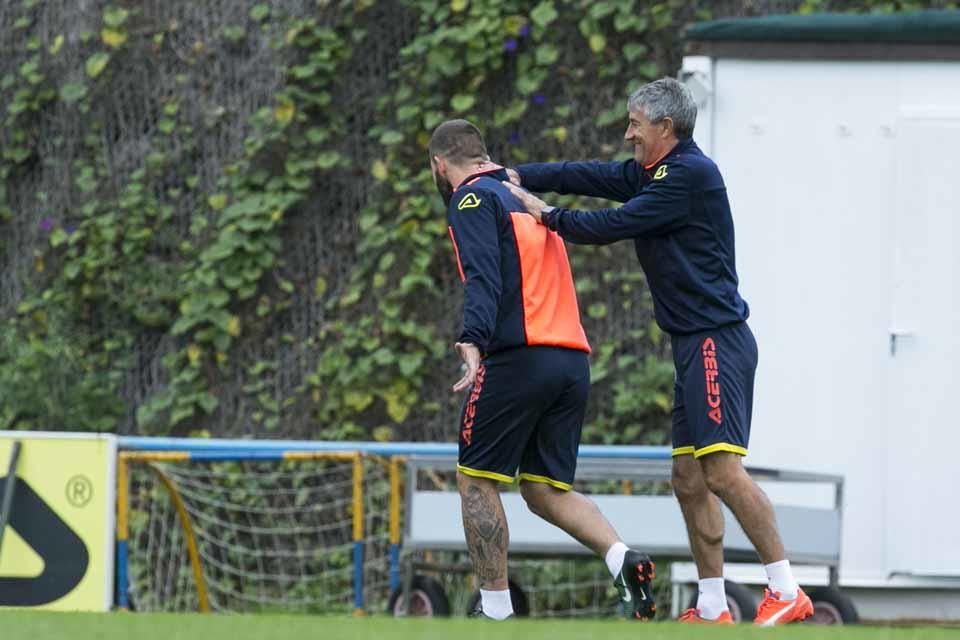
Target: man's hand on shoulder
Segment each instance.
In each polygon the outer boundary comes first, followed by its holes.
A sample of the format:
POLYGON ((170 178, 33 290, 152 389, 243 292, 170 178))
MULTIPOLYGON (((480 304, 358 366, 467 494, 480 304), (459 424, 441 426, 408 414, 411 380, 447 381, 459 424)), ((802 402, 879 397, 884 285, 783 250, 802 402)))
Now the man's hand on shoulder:
POLYGON ((503 183, 521 202, 524 207, 526 212, 535 218, 538 222, 542 224, 542 214, 553 209, 553 207, 548 206, 545 202, 536 196, 511 182, 504 181, 503 183))
POLYGON ((518 172, 512 168, 507 168, 506 171, 510 183, 517 186, 522 186, 522 182, 518 172))

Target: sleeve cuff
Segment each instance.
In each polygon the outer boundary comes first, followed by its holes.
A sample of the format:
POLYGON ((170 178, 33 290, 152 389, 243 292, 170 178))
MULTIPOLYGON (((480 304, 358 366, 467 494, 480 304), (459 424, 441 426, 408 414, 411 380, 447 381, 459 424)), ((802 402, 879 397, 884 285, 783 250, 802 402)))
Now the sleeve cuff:
POLYGON ((559 208, 553 208, 552 210, 542 215, 541 220, 545 227, 553 231, 558 231, 558 224, 560 215, 563 210, 559 208))
POLYGON ((481 354, 486 354, 486 342, 478 338, 474 332, 466 330, 463 331, 456 342, 465 343, 469 343, 477 346, 481 354))

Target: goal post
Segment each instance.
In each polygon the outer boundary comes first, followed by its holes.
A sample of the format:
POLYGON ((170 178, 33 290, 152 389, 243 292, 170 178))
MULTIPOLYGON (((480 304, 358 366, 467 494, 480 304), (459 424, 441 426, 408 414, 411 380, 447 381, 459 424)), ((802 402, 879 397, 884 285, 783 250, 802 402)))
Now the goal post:
POLYGON ((252 441, 245 445, 219 449, 123 451, 117 457, 117 607, 141 610, 258 611, 287 610, 316 611, 352 610, 355 615, 385 603, 390 590, 399 585, 401 458, 387 458, 360 451, 319 451, 285 450, 252 441))

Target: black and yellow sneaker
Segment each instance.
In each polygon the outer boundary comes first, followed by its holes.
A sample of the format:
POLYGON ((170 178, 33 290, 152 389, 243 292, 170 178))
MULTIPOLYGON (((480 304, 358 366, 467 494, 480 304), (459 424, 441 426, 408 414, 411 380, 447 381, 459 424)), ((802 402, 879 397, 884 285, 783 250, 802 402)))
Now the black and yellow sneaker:
POLYGON ((644 621, 653 619, 656 612, 652 583, 655 576, 654 570, 655 566, 647 554, 633 550, 628 550, 625 555, 622 567, 619 574, 613 582, 620 595, 620 602, 626 617, 644 621))

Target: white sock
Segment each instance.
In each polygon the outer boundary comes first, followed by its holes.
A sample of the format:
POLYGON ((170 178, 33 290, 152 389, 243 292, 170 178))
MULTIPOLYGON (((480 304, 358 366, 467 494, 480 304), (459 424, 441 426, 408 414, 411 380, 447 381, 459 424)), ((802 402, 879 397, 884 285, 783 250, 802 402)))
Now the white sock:
POLYGON ((723 577, 708 578, 700 579, 698 584, 699 588, 699 593, 697 603, 697 607, 700 617, 709 620, 716 620, 724 611, 728 610, 723 577))
POLYGON ((497 620, 501 620, 505 619, 514 613, 510 596, 509 589, 500 591, 490 591, 481 589, 481 605, 483 613, 487 616, 497 620))
POLYGON ((622 541, 618 541, 612 545, 607 551, 605 555, 605 562, 612 577, 616 578, 620 573, 628 547, 622 541))
POLYGON ((780 561, 765 565, 765 569, 768 579, 768 583, 770 591, 780 594, 780 600, 792 600, 797 597, 799 587, 794 577, 788 560, 785 559, 780 561))

